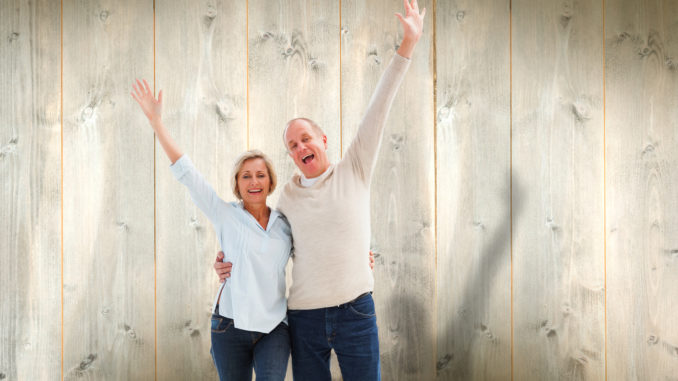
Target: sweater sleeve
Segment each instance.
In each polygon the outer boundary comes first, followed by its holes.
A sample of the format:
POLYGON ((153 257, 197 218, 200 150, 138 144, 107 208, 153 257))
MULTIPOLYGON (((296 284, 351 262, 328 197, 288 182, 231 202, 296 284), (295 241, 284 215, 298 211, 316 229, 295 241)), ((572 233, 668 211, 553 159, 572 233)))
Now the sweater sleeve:
POLYGON ((194 203, 208 218, 215 228, 220 224, 219 216, 227 211, 227 204, 221 199, 218 196, 212 187, 197 170, 188 156, 184 153, 175 163, 170 166, 170 169, 175 178, 187 188, 194 203))
POLYGON ((366 183, 370 181, 383 136, 383 131, 392 103, 410 64, 410 60, 401 56, 396 53, 380 79, 372 96, 365 114, 359 126, 357 133, 350 144, 342 161, 346 161, 359 178, 366 183))

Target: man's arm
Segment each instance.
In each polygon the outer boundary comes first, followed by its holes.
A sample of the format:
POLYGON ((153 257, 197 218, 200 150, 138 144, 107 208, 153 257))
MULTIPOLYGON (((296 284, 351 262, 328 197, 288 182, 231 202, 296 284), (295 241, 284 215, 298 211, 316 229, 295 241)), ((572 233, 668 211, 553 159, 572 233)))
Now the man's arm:
POLYGON ((404 0, 406 15, 396 14, 403 28, 404 36, 399 49, 382 75, 375 89, 369 104, 357 132, 346 153, 344 160, 349 163, 354 172, 366 183, 368 183, 372 173, 377 154, 383 134, 383 129, 394 98, 408 68, 413 51, 422 34, 425 9, 420 13, 418 8, 417 1, 404 0))
MULTIPOLYGON (((223 251, 219 251, 216 258, 213 266, 217 275, 218 275, 220 283, 223 283, 230 277, 232 269, 232 262, 223 262, 224 255, 223 251)), ((369 266, 373 271, 375 262, 373 252, 369 251, 369 266)))

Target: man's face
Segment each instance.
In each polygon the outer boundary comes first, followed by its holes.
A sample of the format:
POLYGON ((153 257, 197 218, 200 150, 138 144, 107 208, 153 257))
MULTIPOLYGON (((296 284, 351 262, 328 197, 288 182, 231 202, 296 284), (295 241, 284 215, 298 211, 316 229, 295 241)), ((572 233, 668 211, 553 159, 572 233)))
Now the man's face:
POLYGON ((319 136, 310 124, 303 120, 294 120, 288 127, 285 136, 285 141, 291 158, 306 178, 313 178, 322 174, 329 166, 329 161, 326 154, 327 144, 327 139, 325 135, 319 136))

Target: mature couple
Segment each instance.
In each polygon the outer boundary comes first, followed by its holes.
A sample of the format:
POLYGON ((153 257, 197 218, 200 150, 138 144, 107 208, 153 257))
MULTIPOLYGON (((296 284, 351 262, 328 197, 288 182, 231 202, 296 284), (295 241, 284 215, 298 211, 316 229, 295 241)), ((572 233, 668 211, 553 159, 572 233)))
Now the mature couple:
POLYGON ((366 258, 370 237, 370 183, 389 109, 409 65, 409 60, 422 32, 425 8, 420 14, 416 0, 404 0, 406 15, 396 14, 404 29, 404 37, 395 55, 379 81, 357 133, 342 159, 336 164, 330 163, 326 154, 327 138, 319 126, 309 119, 297 118, 288 122, 283 132, 284 143, 290 156, 300 171, 283 188, 276 211, 266 205, 267 196, 275 189, 277 182, 272 162, 260 151, 247 151, 236 162, 232 179, 233 192, 240 202, 223 202, 194 166, 188 156, 184 155, 164 127, 161 119, 162 93, 155 99, 147 83, 136 82, 132 95, 142 108, 172 164, 170 168, 175 178, 187 187, 195 204, 205 213, 212 223, 228 264, 214 265, 221 277, 232 274, 222 285, 216 298, 212 318, 212 355, 221 380, 250 380, 253 367, 258 380, 284 380, 290 350, 295 380, 330 380, 329 353, 334 348, 344 380, 379 380, 380 376, 377 323, 372 295, 374 279, 366 258), (290 255, 293 259, 292 285, 286 301, 285 267, 290 255))

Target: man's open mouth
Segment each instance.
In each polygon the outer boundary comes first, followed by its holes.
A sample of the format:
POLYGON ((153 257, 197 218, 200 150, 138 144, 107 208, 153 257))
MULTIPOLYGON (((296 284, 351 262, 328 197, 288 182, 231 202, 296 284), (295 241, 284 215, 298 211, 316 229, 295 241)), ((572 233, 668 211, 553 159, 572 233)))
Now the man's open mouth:
POLYGON ((309 154, 302 157, 302 161, 304 164, 308 164, 309 163, 314 159, 314 155, 313 154, 309 154))

